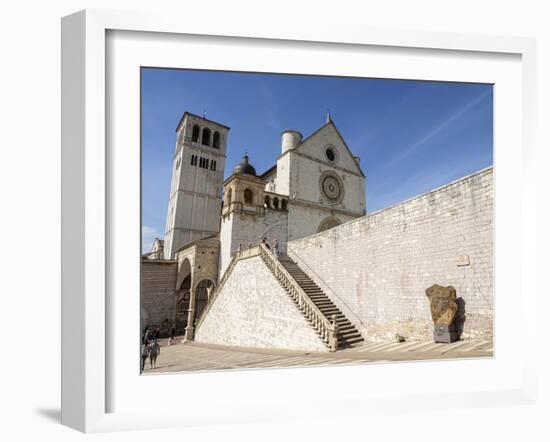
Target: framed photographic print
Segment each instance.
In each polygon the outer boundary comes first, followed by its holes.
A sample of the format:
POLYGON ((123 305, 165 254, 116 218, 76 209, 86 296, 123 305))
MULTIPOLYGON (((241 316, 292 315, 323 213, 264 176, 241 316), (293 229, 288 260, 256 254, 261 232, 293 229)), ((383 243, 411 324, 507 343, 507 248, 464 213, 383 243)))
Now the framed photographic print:
POLYGON ((390 412, 413 408, 462 407, 531 402, 534 386, 532 356, 535 328, 524 308, 535 300, 529 250, 535 247, 532 205, 533 177, 516 172, 520 163, 525 171, 533 160, 532 123, 534 87, 533 42, 528 39, 370 30, 319 26, 258 28, 246 23, 205 22, 181 23, 171 18, 87 10, 63 19, 63 423, 84 431, 98 431, 314 417, 367 414, 380 407, 390 412))

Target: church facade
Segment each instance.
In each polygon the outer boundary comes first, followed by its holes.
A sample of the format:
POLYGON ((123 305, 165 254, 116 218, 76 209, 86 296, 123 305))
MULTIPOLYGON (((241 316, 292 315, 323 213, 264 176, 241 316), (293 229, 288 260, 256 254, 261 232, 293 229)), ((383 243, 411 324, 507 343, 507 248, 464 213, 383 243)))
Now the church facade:
POLYGON ((364 215, 366 211, 365 202, 365 176, 360 167, 359 158, 353 155, 330 117, 326 123, 305 139, 295 130, 285 130, 281 137, 281 152, 275 164, 262 174, 257 174, 247 154, 233 170, 232 174, 224 183, 224 201, 221 219, 221 251, 220 274, 224 272, 235 251, 258 243, 264 236, 271 247, 276 239, 280 251, 284 253, 288 242, 331 228, 364 215))

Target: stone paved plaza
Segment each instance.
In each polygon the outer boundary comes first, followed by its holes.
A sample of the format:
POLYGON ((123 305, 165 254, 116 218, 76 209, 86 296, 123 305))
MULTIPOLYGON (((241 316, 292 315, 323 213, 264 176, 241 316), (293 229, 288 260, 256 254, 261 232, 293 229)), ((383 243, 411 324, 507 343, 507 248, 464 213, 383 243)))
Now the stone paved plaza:
POLYGON ((397 343, 393 342, 365 343, 360 346, 332 353, 320 352, 303 352, 263 349, 249 349, 230 347, 225 347, 195 343, 182 343, 180 338, 177 343, 167 346, 166 340, 161 340, 161 352, 157 362, 157 368, 151 370, 147 361, 145 374, 187 371, 198 371, 255 368, 275 368, 320 365, 353 364, 358 363, 463 358, 492 357, 493 353, 493 343, 489 341, 460 341, 450 344, 437 344, 433 342, 411 342, 397 343))

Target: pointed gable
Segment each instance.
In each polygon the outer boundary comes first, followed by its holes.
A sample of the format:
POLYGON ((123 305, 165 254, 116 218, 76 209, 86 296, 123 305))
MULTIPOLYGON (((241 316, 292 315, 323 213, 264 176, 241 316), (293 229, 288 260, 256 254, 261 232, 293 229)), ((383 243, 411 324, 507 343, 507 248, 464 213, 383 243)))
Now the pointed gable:
POLYGON ((340 167, 359 174, 365 176, 360 166, 354 158, 352 153, 346 143, 333 121, 329 120, 328 122, 301 142, 299 146, 295 149, 297 152, 320 161, 340 167), (331 150, 332 154, 327 151, 331 150))

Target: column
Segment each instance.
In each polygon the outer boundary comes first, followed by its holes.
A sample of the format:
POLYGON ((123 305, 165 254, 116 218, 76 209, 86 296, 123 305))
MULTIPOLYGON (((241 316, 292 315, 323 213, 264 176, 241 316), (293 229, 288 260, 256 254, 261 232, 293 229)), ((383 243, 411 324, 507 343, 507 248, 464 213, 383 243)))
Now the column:
POLYGON ((189 309, 188 314, 188 318, 187 325, 185 331, 185 341, 194 341, 194 323, 195 315, 196 293, 196 289, 192 288, 190 291, 189 309))

